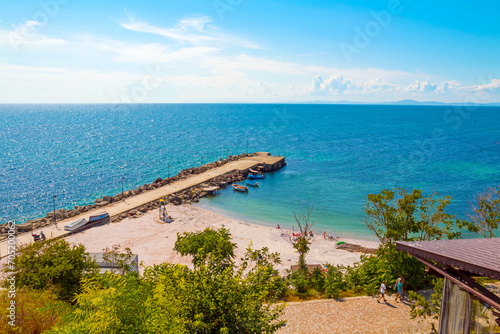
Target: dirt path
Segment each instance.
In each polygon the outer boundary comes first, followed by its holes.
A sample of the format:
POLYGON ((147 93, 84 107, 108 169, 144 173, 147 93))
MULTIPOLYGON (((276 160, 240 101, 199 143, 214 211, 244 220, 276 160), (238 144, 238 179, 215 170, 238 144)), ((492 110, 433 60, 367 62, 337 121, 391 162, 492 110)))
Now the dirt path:
POLYGON ((421 322, 417 319, 410 319, 410 305, 408 301, 395 302, 393 297, 389 297, 386 302, 377 303, 377 297, 370 297, 356 297, 337 300, 332 299, 290 303, 286 306, 284 318, 288 320, 287 325, 278 331, 279 334, 292 333, 322 334, 329 333, 392 333, 396 334, 411 333, 430 333, 431 325, 429 321, 425 320, 421 322))

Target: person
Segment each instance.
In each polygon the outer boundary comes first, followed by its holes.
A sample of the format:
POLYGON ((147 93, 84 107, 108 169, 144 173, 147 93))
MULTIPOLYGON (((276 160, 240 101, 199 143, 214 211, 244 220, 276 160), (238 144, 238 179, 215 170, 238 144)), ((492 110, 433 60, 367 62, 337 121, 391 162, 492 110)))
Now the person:
POLYGON ((387 302, 385 298, 386 288, 385 282, 384 280, 380 286, 379 291, 381 295, 377 300, 378 303, 380 303, 380 299, 383 299, 385 303, 386 302, 387 302))
POLYGON ((277 229, 280 229, 280 225, 278 223, 277 225, 277 229))
POLYGON ((309 231, 309 235, 310 237, 314 237, 313 232, 311 231, 309 231))
POLYGON ((326 239, 326 231, 324 231, 323 236, 324 234, 324 239, 326 239))
POLYGON ((46 240, 46 237, 44 233, 43 232, 42 230, 40 233, 40 236, 42 240, 46 240))
POLYGON ((404 292, 403 291, 403 287, 404 279, 402 275, 399 279, 398 277, 397 283, 396 281, 397 294, 395 299, 397 303, 397 301, 398 297, 400 301, 402 301, 402 297, 404 292))

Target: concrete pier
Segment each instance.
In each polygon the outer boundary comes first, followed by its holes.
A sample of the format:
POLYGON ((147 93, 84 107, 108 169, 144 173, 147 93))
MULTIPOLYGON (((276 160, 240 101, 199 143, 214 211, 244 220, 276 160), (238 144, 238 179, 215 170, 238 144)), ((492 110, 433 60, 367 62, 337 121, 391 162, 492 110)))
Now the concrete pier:
MULTIPOLYGON (((246 172, 250 169, 265 165, 264 171, 271 171, 279 169, 285 165, 285 157, 280 157, 272 156, 266 152, 257 152, 252 156, 244 157, 238 160, 227 163, 223 165, 175 182, 169 184, 125 199, 121 201, 112 203, 108 205, 93 209, 82 214, 63 220, 57 222, 57 227, 54 225, 47 226, 34 230, 33 233, 39 234, 42 229, 48 239, 67 236, 72 233, 64 230, 64 226, 76 220, 83 218, 87 219, 98 212, 107 211, 111 218, 115 217, 149 203, 157 201, 161 198, 181 192, 185 190, 199 185, 222 175, 237 172, 246 172)), ((16 244, 34 242, 30 233, 19 234, 16 238, 16 244)), ((8 239, 0 241, 0 259, 8 254, 8 239)))

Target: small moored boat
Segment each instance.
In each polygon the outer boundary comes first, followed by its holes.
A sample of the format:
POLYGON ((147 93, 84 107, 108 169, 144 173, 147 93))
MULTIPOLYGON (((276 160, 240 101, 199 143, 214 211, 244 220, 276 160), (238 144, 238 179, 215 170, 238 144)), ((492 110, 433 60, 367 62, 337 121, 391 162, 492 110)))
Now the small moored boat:
POLYGON ((73 231, 87 224, 87 220, 84 218, 77 220, 68 224, 64 226, 64 230, 69 231, 73 231))
POLYGON ((250 174, 246 177, 251 180, 256 179, 265 179, 265 174, 261 173, 257 174, 250 174))
POLYGON ((259 187, 259 186, 258 182, 249 180, 246 180, 246 184, 249 186, 255 187, 259 187))
POLYGON ((248 192, 248 187, 242 186, 243 185, 234 184, 232 185, 234 190, 236 191, 243 192, 248 192))
POLYGON ((109 214, 107 212, 103 211, 89 217, 89 223, 97 221, 102 220, 109 217, 109 214))

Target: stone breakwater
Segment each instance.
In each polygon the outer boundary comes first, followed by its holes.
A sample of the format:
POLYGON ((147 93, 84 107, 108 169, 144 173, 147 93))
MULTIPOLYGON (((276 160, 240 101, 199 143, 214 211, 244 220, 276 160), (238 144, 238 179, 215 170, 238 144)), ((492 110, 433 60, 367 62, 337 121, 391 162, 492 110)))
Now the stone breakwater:
MULTIPOLYGON (((173 177, 163 179, 158 178, 149 184, 145 184, 135 189, 125 191, 114 196, 106 196, 96 199, 93 204, 80 206, 76 206, 72 209, 59 209, 54 212, 47 213, 45 217, 29 220, 25 223, 16 225, 17 231, 19 233, 27 232, 53 224, 54 220, 59 221, 77 216, 98 208, 104 207, 112 203, 118 202, 126 198, 132 197, 151 190, 179 181, 224 165, 231 162, 247 157, 251 157, 255 154, 244 154, 232 156, 221 160, 196 167, 188 168, 183 170, 173 177)), ((173 203, 174 205, 189 204, 200 201, 199 199, 208 195, 203 189, 210 186, 224 187, 233 183, 246 179, 249 171, 234 171, 216 177, 208 181, 172 194, 164 198, 165 203, 173 203)), ((139 217, 151 210, 158 208, 160 204, 159 199, 117 215, 111 217, 111 222, 117 222, 128 217, 139 217)), ((274 165, 265 165, 265 171, 273 171, 285 166, 284 162, 274 165)), ((0 230, 0 240, 5 239, 7 231, 3 226, 0 230)))

